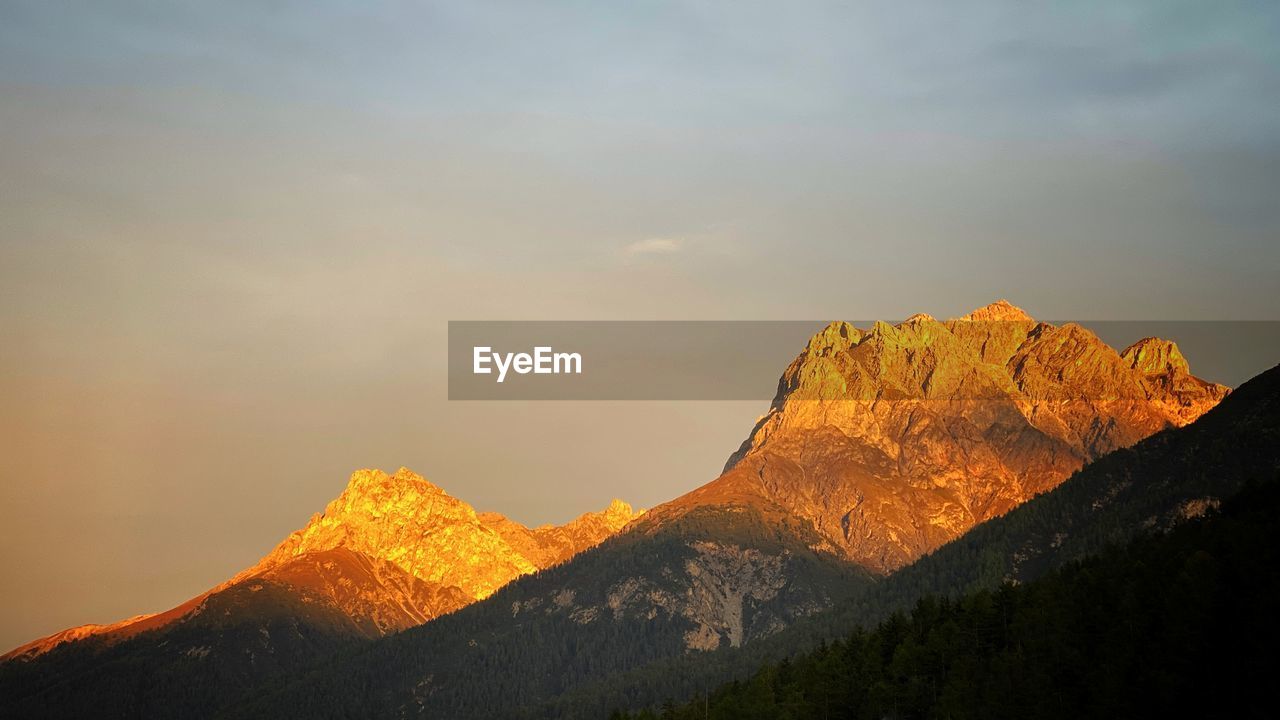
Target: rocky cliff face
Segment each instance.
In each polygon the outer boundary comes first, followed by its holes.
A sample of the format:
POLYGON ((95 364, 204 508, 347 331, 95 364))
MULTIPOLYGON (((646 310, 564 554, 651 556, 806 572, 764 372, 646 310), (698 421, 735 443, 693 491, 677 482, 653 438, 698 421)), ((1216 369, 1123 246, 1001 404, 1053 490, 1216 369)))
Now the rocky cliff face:
POLYGON ((296 591, 309 603, 319 603, 346 620, 347 630, 356 636, 375 637, 417 625, 486 597, 517 577, 558 564, 614 534, 640 514, 618 499, 602 512, 587 513, 565 525, 528 528, 497 513, 481 513, 404 467, 392 475, 372 468, 355 472, 341 495, 257 563, 226 582, 172 610, 107 625, 87 625, 63 631, 15 649, 2 658, 30 660, 58 646, 89 638, 106 645, 201 614, 213 596, 266 580, 275 587, 296 591))
POLYGON ((1190 423, 1226 396, 1227 388, 1195 378, 1173 342, 1147 337, 1119 354, 1082 326, 1041 323, 1003 300, 943 323, 921 313, 895 326, 880 321, 867 330, 837 321, 818 333, 782 375, 773 405, 727 464, 723 477, 654 511, 647 524, 658 523, 698 506, 775 503, 786 513, 810 521, 823 538, 823 546, 880 573, 893 571, 972 527, 1056 486, 1086 462, 1166 428, 1190 423))
POLYGON ((1173 424, 1184 425, 1193 421, 1213 407, 1224 396, 1224 388, 1191 375, 1187 361, 1174 342, 1149 337, 1138 341, 1122 351, 1121 357, 1125 364, 1139 375, 1149 398, 1160 406, 1164 413, 1172 419, 1173 424))
POLYGON ((662 524, 651 524, 641 520, 609 544, 567 565, 568 581, 549 573, 521 584, 522 599, 511 603, 511 617, 522 621, 557 616, 585 629, 659 622, 683 650, 709 650, 724 646, 735 647, 774 633, 799 618, 828 608, 853 587, 871 580, 868 572, 817 548, 821 540, 808 525, 788 520, 777 506, 754 505, 747 507, 703 507, 662 524))

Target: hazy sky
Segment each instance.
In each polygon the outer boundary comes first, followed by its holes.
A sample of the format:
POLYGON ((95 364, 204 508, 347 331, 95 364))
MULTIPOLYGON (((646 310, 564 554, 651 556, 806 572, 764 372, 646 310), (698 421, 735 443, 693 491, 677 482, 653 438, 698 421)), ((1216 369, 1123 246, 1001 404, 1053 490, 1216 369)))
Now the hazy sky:
POLYGON ((443 384, 447 319, 785 319, 948 316, 1005 296, 1042 318, 1275 319, 1280 276, 1280 5, 1269 2, 931 3, 667 3, 83 2, 0 3, 0 338, 0 647, 72 625, 168 608, 251 563, 340 491, 353 468, 411 466, 463 499, 529 523, 561 522, 618 496, 647 507, 711 479, 766 403, 448 403, 443 384))

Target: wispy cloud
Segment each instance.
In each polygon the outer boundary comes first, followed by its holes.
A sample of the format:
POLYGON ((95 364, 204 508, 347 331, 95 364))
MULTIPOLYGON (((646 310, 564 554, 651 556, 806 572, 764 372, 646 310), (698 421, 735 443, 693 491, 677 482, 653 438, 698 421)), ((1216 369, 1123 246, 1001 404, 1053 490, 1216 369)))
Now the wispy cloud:
POLYGON ((623 249, 623 253, 629 256, 649 254, 674 254, 682 251, 684 245, 680 239, 655 237, 634 242, 628 245, 623 249))

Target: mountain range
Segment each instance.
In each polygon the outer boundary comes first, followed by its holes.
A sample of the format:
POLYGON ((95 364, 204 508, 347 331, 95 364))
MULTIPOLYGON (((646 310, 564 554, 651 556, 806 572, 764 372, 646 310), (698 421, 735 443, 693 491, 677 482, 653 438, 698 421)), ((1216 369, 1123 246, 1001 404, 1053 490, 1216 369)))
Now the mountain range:
MULTIPOLYGON (((1024 507, 1053 507, 1081 478, 1054 492, 1072 474, 1101 466, 1143 439, 1191 425, 1229 396, 1227 388, 1196 378, 1174 343, 1147 337, 1118 352, 1080 325, 1040 323, 1004 300, 943 322, 924 315, 862 329, 837 321, 816 334, 781 376, 775 398, 716 480, 643 514, 620 502, 559 527, 528 528, 496 513, 480 513, 408 470, 356 472, 343 494, 254 566, 176 609, 111 625, 75 628, 15 649, 0 664, 0 689, 21 708, 67 717, 106 701, 128 713, 203 717, 214 713, 349 717, 423 714, 433 717, 569 716, 614 705, 653 702, 661 692, 689 694, 692 682, 709 682, 850 623, 867 622, 912 593, 986 585, 1059 563, 1077 537, 1093 538, 1106 519, 1059 511, 1048 549, 1020 529, 1015 552, 991 537, 978 550, 954 551, 992 527, 1016 527, 1024 507)), ((1177 492, 1136 491, 1121 504, 1161 518, 1192 514, 1181 485, 1177 492)), ((1106 506, 1106 493, 1078 501, 1106 506)), ((1150 458, 1125 471, 1141 476, 1150 458)))

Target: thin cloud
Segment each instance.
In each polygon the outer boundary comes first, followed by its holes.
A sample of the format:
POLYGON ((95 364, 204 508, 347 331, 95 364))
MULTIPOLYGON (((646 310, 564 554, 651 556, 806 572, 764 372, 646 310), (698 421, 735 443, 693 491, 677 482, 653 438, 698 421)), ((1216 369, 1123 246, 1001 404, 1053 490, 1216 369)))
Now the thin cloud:
POLYGON ((682 241, 678 239, 655 237, 634 242, 628 245, 623 249, 623 253, 629 256, 649 254, 674 254, 682 251, 683 247, 682 241))

